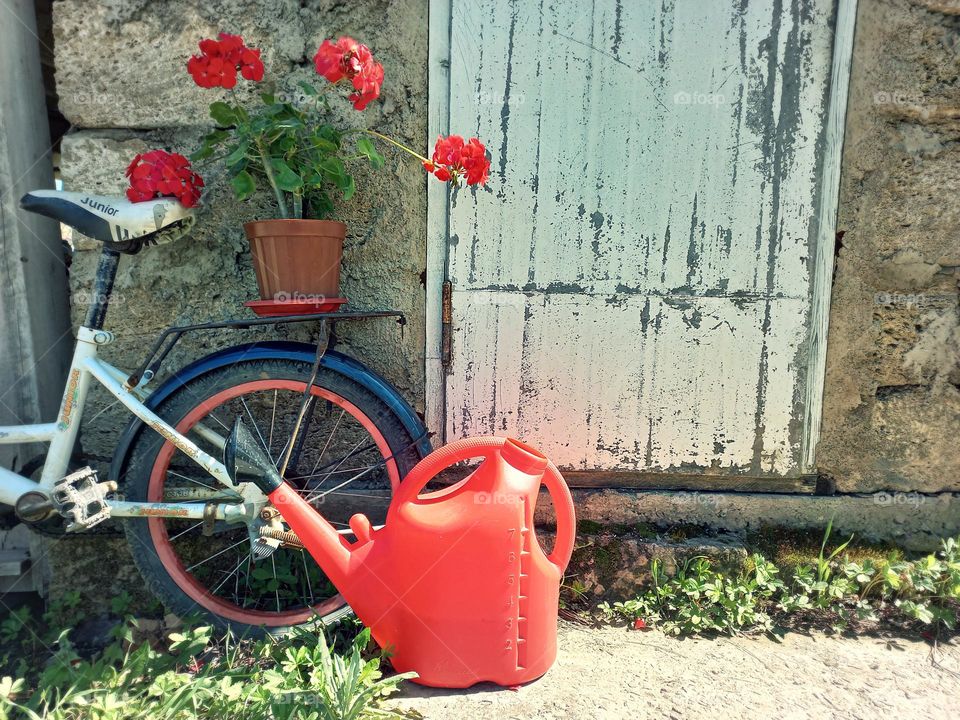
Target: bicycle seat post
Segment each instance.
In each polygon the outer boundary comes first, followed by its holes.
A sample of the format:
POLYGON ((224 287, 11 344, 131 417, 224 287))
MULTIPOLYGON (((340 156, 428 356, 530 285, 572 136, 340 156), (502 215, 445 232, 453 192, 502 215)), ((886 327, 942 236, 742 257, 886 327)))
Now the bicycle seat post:
POLYGON ((102 329, 117 271, 120 256, 120 252, 105 245, 102 249, 98 264, 92 292, 92 297, 85 321, 85 326, 92 329, 102 329))

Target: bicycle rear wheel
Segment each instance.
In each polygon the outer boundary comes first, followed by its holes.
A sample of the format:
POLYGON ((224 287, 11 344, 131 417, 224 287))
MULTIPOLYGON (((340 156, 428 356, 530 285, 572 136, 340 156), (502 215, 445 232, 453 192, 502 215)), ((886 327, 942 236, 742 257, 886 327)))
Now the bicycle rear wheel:
MULTIPOLYGON (((336 621, 350 610, 307 551, 287 546, 273 547, 263 556, 264 544, 256 543, 258 527, 217 522, 206 536, 203 521, 154 517, 128 519, 124 524, 135 561, 149 589, 177 614, 200 612, 217 625, 245 634, 282 634, 295 625, 336 621)), ((294 450, 295 465, 288 466, 286 478, 339 529, 348 532, 348 518, 359 511, 367 514, 375 525, 382 522, 393 490, 419 459, 414 440, 388 406, 362 386, 344 376, 322 367, 315 382, 300 440, 294 450)), ((181 388, 158 407, 158 414, 217 458, 234 417, 240 415, 278 466, 285 452, 311 369, 307 362, 272 359, 241 362, 209 373, 181 388)), ((190 502, 191 493, 217 491, 215 481, 177 447, 146 429, 134 446, 124 486, 128 500, 154 502, 190 502)))

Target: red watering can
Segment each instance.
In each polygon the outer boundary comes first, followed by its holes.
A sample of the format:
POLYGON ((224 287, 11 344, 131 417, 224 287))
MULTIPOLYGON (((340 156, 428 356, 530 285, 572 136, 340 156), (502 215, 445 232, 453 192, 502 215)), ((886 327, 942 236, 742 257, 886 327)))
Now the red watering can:
POLYGON ((482 681, 515 686, 543 675, 555 661, 559 586, 575 542, 575 516, 571 494, 556 467, 537 451, 513 439, 488 437, 460 440, 438 450, 421 461, 401 483, 388 510, 385 526, 374 530, 365 515, 354 515, 349 522, 357 541, 350 543, 289 485, 282 481, 268 458, 265 465, 255 456, 260 447, 238 419, 227 445, 227 468, 256 466, 263 471, 255 480, 382 647, 391 652, 391 662, 399 672, 416 671, 419 683, 439 687, 467 687, 482 681), (556 509, 557 538, 549 556, 541 550, 534 531, 534 509, 541 483, 547 486, 556 509), (437 492, 418 494, 431 479, 454 463, 477 457, 485 459, 466 479, 437 492))

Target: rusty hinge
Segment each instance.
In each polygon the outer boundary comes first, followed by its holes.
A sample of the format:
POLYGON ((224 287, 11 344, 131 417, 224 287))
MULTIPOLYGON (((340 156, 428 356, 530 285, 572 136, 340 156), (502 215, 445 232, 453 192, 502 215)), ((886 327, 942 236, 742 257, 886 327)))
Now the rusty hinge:
POLYGON ((441 337, 441 363, 443 368, 447 369, 450 367, 452 358, 451 353, 452 310, 452 282, 448 280, 443 282, 442 289, 441 337))

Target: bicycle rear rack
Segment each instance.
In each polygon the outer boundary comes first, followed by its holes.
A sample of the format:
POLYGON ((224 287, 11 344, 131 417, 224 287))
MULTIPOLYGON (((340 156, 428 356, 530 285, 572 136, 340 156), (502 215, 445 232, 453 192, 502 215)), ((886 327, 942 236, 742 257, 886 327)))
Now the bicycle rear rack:
POLYGON ((329 328, 331 323, 341 320, 359 320, 394 317, 401 328, 407 323, 403 312, 392 310, 379 310, 377 311, 347 311, 325 312, 296 315, 227 320, 180 326, 173 326, 164 330, 153 344, 143 362, 127 379, 126 383, 129 388, 136 387, 149 372, 149 379, 156 375, 163 361, 182 336, 189 332, 224 329, 244 330, 261 326, 310 322, 320 322, 320 335, 318 345, 318 357, 322 357, 329 341, 329 328))

